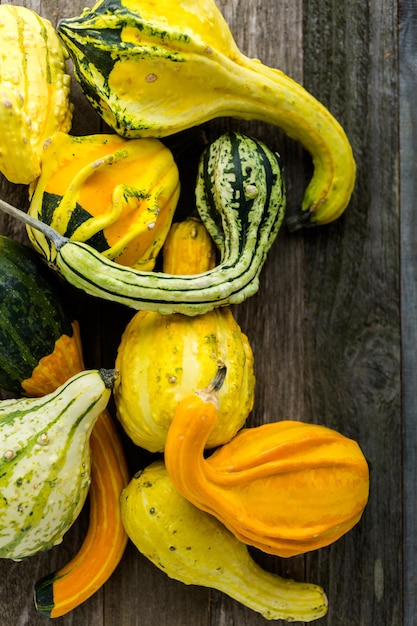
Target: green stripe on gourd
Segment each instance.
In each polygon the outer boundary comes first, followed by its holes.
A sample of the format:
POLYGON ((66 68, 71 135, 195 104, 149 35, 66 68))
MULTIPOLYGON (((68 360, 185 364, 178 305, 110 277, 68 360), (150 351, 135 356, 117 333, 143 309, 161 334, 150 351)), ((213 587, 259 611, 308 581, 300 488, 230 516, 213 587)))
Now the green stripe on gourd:
POLYGON ((217 267, 199 275, 182 276, 156 272, 142 272, 118 265, 102 256, 88 245, 68 240, 43 224, 1 201, 0 208, 27 223, 30 227, 39 229, 52 240, 57 250, 56 266, 69 283, 94 296, 124 304, 134 309, 153 310, 168 314, 177 312, 189 315, 201 314, 216 307, 240 303, 257 292, 259 285, 259 276, 283 219, 285 207, 285 193, 280 158, 263 143, 238 133, 230 132, 224 134, 208 146, 201 157, 196 188, 196 202, 201 218, 220 250, 220 260, 217 267))
POLYGON ((112 372, 93 370, 83 372, 75 376, 54 392, 41 398, 2 400, 0 407, 0 558, 22 559, 48 549, 62 541, 63 536, 77 517, 86 499, 90 482, 90 455, 89 436, 99 414, 106 408, 110 395, 112 372))
MULTIPOLYGON (((51 225, 53 221, 55 212, 57 208, 62 200, 62 196, 44 191, 42 197, 42 204, 39 218, 46 224, 51 225)), ((77 201, 68 221, 67 229, 63 234, 66 238, 71 238, 80 225, 94 217, 90 213, 83 208, 77 201)), ((100 252, 108 250, 110 246, 105 237, 101 229, 91 237, 84 241, 100 252)))

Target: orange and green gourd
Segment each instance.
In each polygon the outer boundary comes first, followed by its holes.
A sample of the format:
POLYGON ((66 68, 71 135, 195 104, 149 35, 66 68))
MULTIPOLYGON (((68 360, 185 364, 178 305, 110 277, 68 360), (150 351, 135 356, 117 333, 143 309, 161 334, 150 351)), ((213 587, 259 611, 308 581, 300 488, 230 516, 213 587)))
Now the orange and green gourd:
MULTIPOLYGON (((153 270, 157 256, 170 227, 179 196, 180 186, 178 169, 170 150, 158 139, 126 140, 116 135, 102 134, 77 137, 62 133, 57 133, 48 140, 42 155, 42 173, 33 188, 29 210, 30 215, 49 225, 59 233, 75 241, 86 242, 106 257, 119 264, 147 271, 153 270)), ((57 252, 48 239, 37 230, 31 228, 28 235, 34 247, 52 263, 57 252)))

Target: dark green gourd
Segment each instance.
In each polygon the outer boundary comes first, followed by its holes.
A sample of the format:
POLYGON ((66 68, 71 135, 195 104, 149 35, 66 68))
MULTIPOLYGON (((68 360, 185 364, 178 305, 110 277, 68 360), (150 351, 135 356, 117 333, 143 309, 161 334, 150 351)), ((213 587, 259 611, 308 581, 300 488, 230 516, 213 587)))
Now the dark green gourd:
MULTIPOLYGON (((63 293, 59 286, 55 275, 32 249, 8 237, 0 235, 0 387, 16 394, 25 393, 22 382, 31 378, 41 359, 54 352, 57 340, 65 336, 70 344, 77 339, 73 336, 77 331, 63 299, 63 293)), ((63 367, 63 363, 56 363, 57 368, 63 367)))

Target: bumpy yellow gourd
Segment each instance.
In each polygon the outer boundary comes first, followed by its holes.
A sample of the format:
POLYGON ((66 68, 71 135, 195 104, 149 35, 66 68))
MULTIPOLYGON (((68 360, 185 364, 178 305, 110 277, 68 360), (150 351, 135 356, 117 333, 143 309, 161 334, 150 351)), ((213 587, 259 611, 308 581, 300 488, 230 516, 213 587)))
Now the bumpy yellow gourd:
MULTIPOLYGON (((57 133, 47 141, 42 158, 42 172, 33 191, 29 211, 30 215, 48 224, 58 232, 74 241, 86 242, 105 256, 123 265, 146 271, 152 271, 157 256, 169 230, 180 193, 179 173, 171 151, 157 139, 126 140, 114 134, 101 134, 78 137, 63 133, 57 133)), ((52 263, 56 256, 55 246, 37 229, 27 229, 30 239, 36 249, 52 263)))
MULTIPOLYGON (((126 433, 139 446, 153 452, 163 451, 166 435, 178 403, 185 394, 189 393, 217 371, 219 362, 226 363, 228 368, 228 377, 219 395, 219 421, 207 442, 209 448, 229 440, 244 423, 252 408, 255 381, 253 367, 253 354, 247 337, 241 330, 230 309, 225 307, 191 317, 180 314, 163 315, 152 311, 140 311, 134 315, 124 331, 119 347, 115 366, 119 374, 115 382, 114 395, 118 417, 126 433)), ((213 266, 216 250, 203 224, 197 220, 190 219, 178 224, 173 225, 164 248, 164 270, 171 273, 203 272, 213 266)))
POLYGON ((56 131, 69 132, 71 126, 73 106, 70 102, 70 77, 65 68, 67 54, 51 23, 28 8, 1 3, 0 11, 0 171, 11 182, 19 184, 30 184, 39 176, 41 169, 40 162, 44 141, 56 131))
POLYGON ((346 533, 360 520, 368 499, 369 476, 367 463, 358 443, 325 426, 294 421, 280 421, 242 430, 229 442, 218 448, 206 459, 203 454, 207 439, 216 423, 218 410, 217 390, 221 381, 217 374, 210 386, 186 397, 179 403, 166 438, 165 461, 168 472, 175 486, 185 498, 223 523, 238 539, 265 552, 283 557, 290 557, 329 545, 346 533))

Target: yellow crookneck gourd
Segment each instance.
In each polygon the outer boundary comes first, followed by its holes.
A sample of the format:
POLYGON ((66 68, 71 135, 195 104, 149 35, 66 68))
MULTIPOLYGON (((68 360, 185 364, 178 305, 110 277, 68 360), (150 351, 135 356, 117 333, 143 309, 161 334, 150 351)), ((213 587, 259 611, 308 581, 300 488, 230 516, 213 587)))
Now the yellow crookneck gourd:
POLYGON ((175 489, 162 461, 158 460, 136 474, 124 490, 121 497, 121 511, 123 523, 127 533, 140 552, 169 577, 188 585, 198 585, 219 590, 269 620, 281 620, 309 622, 324 616, 327 611, 327 598, 322 588, 313 584, 285 579, 261 568, 252 558, 246 545, 239 541, 216 519, 193 505, 175 489))
POLYGON ((70 100, 70 76, 66 70, 67 53, 51 23, 28 8, 1 3, 0 11, 0 171, 10 182, 18 184, 31 184, 40 175, 42 150, 45 140, 57 131, 69 132, 72 121, 73 106, 70 100))
MULTIPOLYGON (((119 347, 115 366, 118 373, 114 388, 114 395, 118 418, 127 434, 135 444, 152 452, 161 452, 164 448, 166 435, 178 403, 183 396, 202 384, 209 376, 217 371, 219 361, 227 364, 229 376, 219 395, 219 420, 208 440, 207 445, 213 447, 228 440, 241 428, 252 408, 255 382, 253 367, 253 354, 247 337, 241 330, 229 307, 222 307, 201 315, 187 316, 178 313, 167 315, 152 311, 140 311, 134 315, 124 331, 119 347)), ((206 271, 215 265, 215 247, 200 219, 190 218, 173 225, 163 248, 163 271, 173 274, 188 275, 206 271)))
MULTIPOLYGON (((171 152, 163 143, 156 139, 127 140, 114 134, 102 134, 77 137, 62 133, 57 133, 48 140, 42 155, 42 173, 34 186, 28 214, 49 225, 57 232, 74 241, 85 242, 107 257, 119 264, 150 272, 170 227, 179 196, 180 186, 178 169, 171 152)), ((34 247, 50 262, 54 262, 57 254, 55 246, 39 230, 28 228, 28 235, 34 247)))
POLYGON ((290 557, 329 545, 346 533, 360 520, 368 499, 369 483, 368 466, 360 447, 356 442, 327 427, 295 421, 282 421, 242 430, 231 441, 220 447, 207 458, 203 454, 208 437, 217 420, 218 406, 217 394, 225 371, 220 369, 210 386, 186 397, 179 403, 166 439, 165 461, 168 472, 176 488, 193 504, 216 517, 241 541, 265 552, 283 557, 290 557))
POLYGON ((351 147, 344 130, 328 109, 301 86, 278 69, 268 67, 256 59, 250 59, 239 50, 222 15, 212 0, 184 0, 159 3, 152 0, 101 0, 76 17, 60 20, 58 31, 74 63, 75 74, 86 96, 105 121, 119 134, 131 137, 166 136, 218 117, 228 117, 260 120, 282 128, 289 136, 301 143, 312 156, 314 174, 305 192, 300 211, 291 217, 290 227, 294 229, 307 225, 328 223, 339 217, 348 204, 354 187, 356 167, 351 147))

